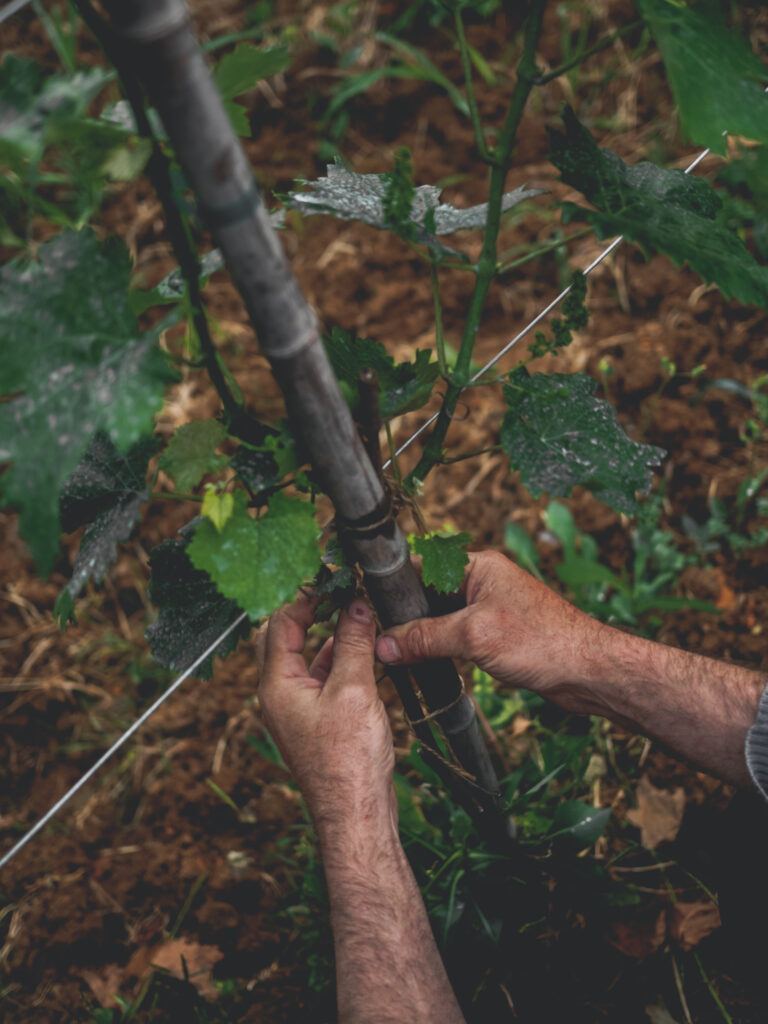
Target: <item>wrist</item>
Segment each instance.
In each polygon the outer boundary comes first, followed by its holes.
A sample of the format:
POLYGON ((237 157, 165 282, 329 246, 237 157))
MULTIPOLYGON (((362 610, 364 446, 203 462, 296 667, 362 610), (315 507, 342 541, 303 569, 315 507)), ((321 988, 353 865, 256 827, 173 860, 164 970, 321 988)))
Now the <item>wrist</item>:
POLYGON ((309 807, 324 860, 327 866, 339 861, 347 865, 358 862, 362 864, 400 847, 398 824, 397 804, 391 782, 385 792, 369 791, 359 796, 340 800, 325 799, 309 807))

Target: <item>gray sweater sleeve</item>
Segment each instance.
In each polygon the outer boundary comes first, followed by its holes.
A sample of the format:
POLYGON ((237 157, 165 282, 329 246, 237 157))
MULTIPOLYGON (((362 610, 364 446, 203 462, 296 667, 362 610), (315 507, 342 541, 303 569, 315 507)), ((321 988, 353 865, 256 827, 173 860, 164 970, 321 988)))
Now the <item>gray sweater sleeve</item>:
POLYGON ((756 721, 747 734, 745 750, 747 766, 753 781, 764 798, 768 801, 768 686, 766 686, 759 703, 756 721))

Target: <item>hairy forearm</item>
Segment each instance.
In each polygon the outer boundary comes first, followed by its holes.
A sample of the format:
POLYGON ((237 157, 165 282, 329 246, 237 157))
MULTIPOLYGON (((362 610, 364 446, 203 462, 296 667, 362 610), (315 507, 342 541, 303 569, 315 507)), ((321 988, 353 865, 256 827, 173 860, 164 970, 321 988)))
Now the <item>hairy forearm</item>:
POLYGON ((335 948, 339 1018, 340 1024, 457 1024, 464 1021, 438 952, 419 891, 401 845, 393 820, 387 813, 318 829, 328 887, 335 948))
POLYGON ((759 699, 768 680, 762 674, 630 635, 603 625, 595 631, 588 648, 581 653, 579 680, 561 692, 550 694, 556 702, 575 711, 602 715, 621 725, 660 741, 671 750, 708 772, 733 783, 746 786, 749 782, 744 752, 746 733, 755 721, 759 699))

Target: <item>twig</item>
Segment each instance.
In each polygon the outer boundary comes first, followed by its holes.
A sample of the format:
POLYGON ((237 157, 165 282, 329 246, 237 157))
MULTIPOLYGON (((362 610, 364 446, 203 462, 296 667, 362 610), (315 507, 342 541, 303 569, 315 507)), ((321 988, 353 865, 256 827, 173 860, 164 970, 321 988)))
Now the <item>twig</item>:
POLYGON ((535 85, 543 85, 562 75, 591 56, 607 48, 618 39, 640 27, 643 23, 641 19, 638 19, 605 37, 591 47, 581 52, 572 58, 550 71, 538 76, 535 80, 535 85))

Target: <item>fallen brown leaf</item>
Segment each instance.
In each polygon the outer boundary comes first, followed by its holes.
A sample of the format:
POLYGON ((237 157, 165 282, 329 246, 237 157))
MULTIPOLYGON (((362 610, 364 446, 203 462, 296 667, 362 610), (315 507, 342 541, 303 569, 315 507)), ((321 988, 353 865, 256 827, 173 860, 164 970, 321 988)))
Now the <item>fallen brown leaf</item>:
POLYGON ((201 945, 184 939, 172 939, 163 943, 152 951, 150 961, 153 967, 165 969, 173 976, 180 979, 185 977, 182 957, 190 981, 202 996, 209 999, 216 999, 218 991, 213 984, 212 969, 216 962, 222 959, 224 955, 217 947, 201 945))
POLYGON ((609 942, 623 954, 634 959, 641 960, 658 951, 666 939, 667 933, 666 912, 660 908, 654 917, 636 917, 626 920, 615 921, 611 926, 607 936, 609 942))
POLYGON ((115 997, 119 993, 124 974, 123 968, 116 964, 105 967, 100 971, 84 969, 80 972, 82 977, 88 985, 101 1006, 105 1008, 111 1008, 119 1005, 115 997))
POLYGON ((656 788, 644 774, 638 782, 636 793, 638 804, 638 809, 627 811, 627 819, 641 830, 641 844, 648 849, 654 849, 660 842, 674 840, 679 830, 685 807, 685 792, 680 786, 671 791, 656 788))
POLYGON ((714 903, 708 902, 677 903, 673 906, 670 923, 670 933, 680 945, 684 951, 689 951, 715 930, 721 926, 721 920, 718 907, 714 903))

